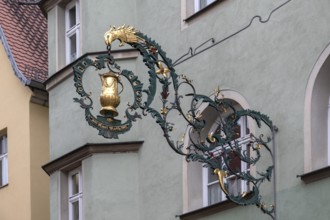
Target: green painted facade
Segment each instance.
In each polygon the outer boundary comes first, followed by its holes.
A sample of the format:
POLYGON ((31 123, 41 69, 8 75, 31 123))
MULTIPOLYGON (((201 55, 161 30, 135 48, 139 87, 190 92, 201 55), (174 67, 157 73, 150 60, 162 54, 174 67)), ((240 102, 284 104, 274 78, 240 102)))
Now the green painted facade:
MULTIPOLYGON (((81 44, 82 54, 107 50, 103 41, 103 34, 112 25, 130 24, 159 43, 173 61, 185 54, 191 46, 194 49, 213 37, 216 45, 175 66, 177 74, 186 74, 191 80, 199 94, 211 95, 215 88, 228 89, 238 92, 246 99, 251 108, 268 115, 279 129, 276 138, 276 210, 277 220, 291 219, 289 220, 329 219, 330 210, 326 207, 330 200, 329 177, 306 185, 298 176, 315 168, 306 168, 306 161, 305 124, 305 97, 308 81, 315 64, 330 41, 330 31, 328 27, 330 2, 326 0, 311 1, 303 0, 280 1, 268 0, 261 1, 227 0, 217 3, 185 23, 185 5, 190 1, 141 1, 94 1, 80 0, 81 18, 81 44)), ((174 220, 184 211, 184 158, 174 153, 168 146, 158 125, 149 115, 135 123, 131 131, 122 135, 116 140, 109 140, 97 135, 97 130, 89 127, 84 118, 84 111, 72 100, 77 96, 73 82, 73 76, 70 75, 49 90, 50 144, 51 160, 54 160, 88 143, 106 143, 134 141, 145 141, 137 152, 119 153, 98 153, 82 161, 84 194, 83 201, 84 220, 122 219, 153 220, 174 220)), ((49 75, 54 78, 63 67, 57 61, 58 52, 56 48, 59 43, 56 36, 59 19, 58 6, 47 8, 49 37, 49 75)), ((235 219, 271 219, 252 206, 234 208, 201 218, 206 220, 235 219)), ((56 171, 51 176, 51 220, 57 220, 60 208, 58 178, 60 171, 56 171)), ((141 58, 130 58, 117 61, 122 68, 131 70, 147 83, 147 72, 141 58)), ((86 80, 86 86, 91 92, 96 103, 100 92, 99 86, 90 75, 86 80)), ((213 44, 209 42, 195 51, 199 51, 213 44)), ((123 99, 128 98, 130 93, 123 93, 123 99)), ((113 50, 124 49, 115 44, 113 50)), ((178 124, 178 131, 186 125, 178 124)))

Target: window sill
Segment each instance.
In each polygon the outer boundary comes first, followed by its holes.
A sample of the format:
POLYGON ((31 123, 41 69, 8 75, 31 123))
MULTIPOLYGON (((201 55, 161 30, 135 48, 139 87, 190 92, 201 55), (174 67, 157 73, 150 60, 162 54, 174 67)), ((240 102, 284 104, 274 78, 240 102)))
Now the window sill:
POLYGON ((0 186, 0 189, 7 187, 9 184, 8 183, 2 186, 0 186))
POLYGON ((215 1, 206 6, 198 11, 192 14, 183 20, 185 22, 189 22, 195 18, 199 16, 215 6, 221 2, 225 0, 215 0, 215 1))
POLYGON ((228 200, 221 202, 205 207, 195 210, 179 215, 176 216, 183 220, 193 220, 197 219, 214 214, 225 210, 233 208, 238 206, 238 205, 228 200))
POLYGON ((330 166, 328 166, 317 170, 311 171, 311 172, 296 176, 299 177, 300 177, 303 182, 307 184, 310 183, 326 178, 330 177, 330 166))

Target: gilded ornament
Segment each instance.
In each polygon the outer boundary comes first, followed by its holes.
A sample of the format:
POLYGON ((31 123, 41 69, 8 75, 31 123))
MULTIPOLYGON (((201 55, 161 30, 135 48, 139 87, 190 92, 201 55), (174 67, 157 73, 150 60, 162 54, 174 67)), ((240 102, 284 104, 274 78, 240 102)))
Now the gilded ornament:
POLYGON ((118 39, 120 42, 119 46, 123 46, 125 42, 126 43, 137 43, 142 40, 142 39, 135 34, 138 32, 134 27, 126 25, 124 25, 117 28, 114 26, 110 26, 110 28, 104 35, 104 39, 107 46, 109 46, 113 43, 112 42, 118 39))
POLYGON ((195 116, 196 121, 197 120, 201 120, 203 116, 201 113, 202 112, 197 112, 195 116))
POLYGON ((102 84, 102 92, 100 96, 100 102, 102 107, 100 111, 101 116, 102 115, 110 115, 114 117, 118 115, 118 113, 116 109, 120 103, 120 98, 118 94, 118 88, 119 78, 118 74, 116 74, 110 71, 110 72, 104 74, 100 74, 100 76, 102 84))
POLYGON ((208 139, 211 143, 215 143, 216 141, 216 140, 213 136, 213 132, 212 132, 208 134, 208 139))
POLYGON ((193 118, 191 114, 187 114, 187 120, 191 122, 192 120, 193 122, 193 118))
POLYGON ((192 79, 191 81, 187 76, 182 74, 181 77, 182 79, 188 83, 192 83, 192 79))
POLYGON ((225 178, 227 177, 227 173, 223 170, 221 170, 217 168, 215 169, 214 170, 214 174, 216 174, 218 178, 220 187, 225 194, 227 195, 229 194, 225 186, 224 179, 225 178))
POLYGON ((168 109, 165 107, 160 110, 160 114, 165 115, 168 113, 168 109))
POLYGON ((158 60, 157 65, 159 69, 155 72, 158 74, 162 74, 164 78, 165 77, 166 78, 167 77, 167 73, 171 71, 167 68, 164 68, 161 62, 159 61, 158 60))

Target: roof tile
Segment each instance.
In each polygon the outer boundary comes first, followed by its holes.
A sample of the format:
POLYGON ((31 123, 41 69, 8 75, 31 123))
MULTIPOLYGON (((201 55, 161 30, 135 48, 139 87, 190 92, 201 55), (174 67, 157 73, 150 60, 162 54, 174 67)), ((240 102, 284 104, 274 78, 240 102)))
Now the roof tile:
POLYGON ((19 5, 17 0, 0 0, 0 25, 3 30, 14 58, 20 71, 24 74, 27 79, 31 79, 43 82, 47 78, 48 64, 47 32, 47 21, 40 9, 37 5, 19 5))

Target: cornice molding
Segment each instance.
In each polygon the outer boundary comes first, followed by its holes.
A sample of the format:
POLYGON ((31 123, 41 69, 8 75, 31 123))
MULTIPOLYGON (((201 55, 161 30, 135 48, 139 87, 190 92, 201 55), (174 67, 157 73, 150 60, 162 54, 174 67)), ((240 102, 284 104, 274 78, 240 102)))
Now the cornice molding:
POLYGON ((48 103, 49 99, 48 93, 45 89, 45 88, 44 84, 38 81, 33 80, 32 79, 28 85, 32 91, 32 95, 30 99, 31 103, 32 103, 48 107, 48 103))
POLYGON ((42 0, 40 4, 41 4, 41 8, 47 13, 49 11, 61 2, 61 0, 42 0))
MULTIPOLYGON (((54 88, 62 82, 69 77, 73 75, 73 73, 72 69, 74 65, 82 59, 86 57, 90 58, 91 59, 95 59, 97 55, 109 53, 106 51, 102 51, 98 52, 93 52, 87 53, 78 58, 77 60, 69 64, 55 73, 45 81, 46 88, 47 92, 54 88)), ((133 49, 125 49, 123 50, 115 50, 111 52, 115 60, 132 59, 137 58, 139 54, 137 50, 133 49)))
POLYGON ((131 142, 109 143, 95 143, 87 144, 56 159, 42 166, 43 170, 49 175, 58 170, 67 170, 72 168, 80 164, 82 160, 86 158, 91 156, 96 153, 116 153, 133 152, 137 152, 142 145, 144 141, 133 141, 131 142))

